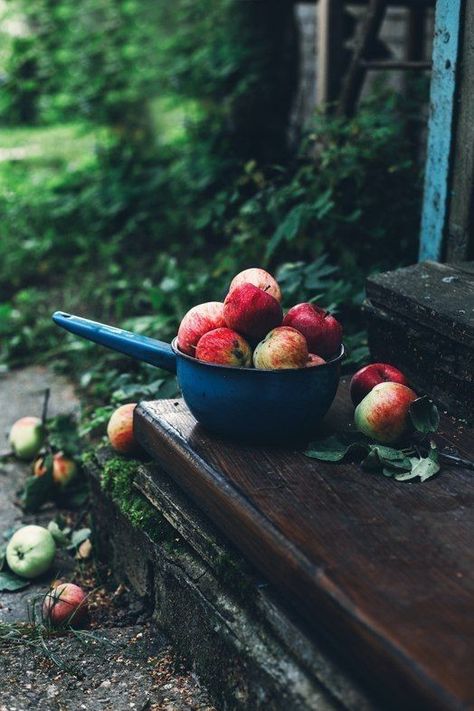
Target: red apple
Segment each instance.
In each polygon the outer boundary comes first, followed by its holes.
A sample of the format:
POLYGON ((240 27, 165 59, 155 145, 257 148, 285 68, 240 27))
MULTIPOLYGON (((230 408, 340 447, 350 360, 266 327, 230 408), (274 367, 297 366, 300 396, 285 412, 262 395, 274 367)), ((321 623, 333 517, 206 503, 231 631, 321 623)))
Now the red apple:
MULTIPOLYGON (((62 487, 65 486, 73 479, 77 472, 77 466, 73 460, 65 456, 61 451, 53 455, 53 470, 52 475, 55 483, 62 487)), ((33 475, 36 477, 40 477, 46 474, 45 457, 41 456, 33 463, 33 475)))
POLYGON ((324 359, 317 355, 309 352, 308 359, 305 367, 309 367, 322 365, 326 363, 324 359))
POLYGON ((320 307, 309 303, 301 303, 291 308, 286 315, 283 321, 283 325, 294 328, 299 331, 305 336, 310 352, 317 354, 326 359, 328 359, 338 353, 342 342, 342 327, 335 317, 320 307))
POLYGON ((272 329, 280 325, 283 317, 282 309, 278 301, 268 293, 250 283, 246 283, 234 288, 227 296, 224 302, 224 317, 227 326, 232 329, 255 341, 259 340, 272 329))
POLYGON ((408 386, 409 384, 404 374, 392 365, 383 363, 374 363, 364 367, 355 373, 351 380, 350 391, 352 401, 355 407, 377 384, 384 382, 397 382, 408 386))
POLYGON ((137 444, 134 438, 133 427, 133 413, 137 403, 130 403, 121 406, 112 413, 107 426, 107 433, 111 446, 118 452, 124 454, 132 454, 137 448, 137 444))
POLYGON ((367 436, 379 442, 389 444, 395 443, 408 429, 410 423, 409 412, 410 405, 417 397, 415 392, 403 384, 391 382, 384 382, 375 386, 355 408, 354 418, 357 429, 367 436))
POLYGON ((86 594, 81 587, 71 583, 62 583, 49 590, 43 601, 43 617, 46 622, 53 626, 58 627, 67 625, 78 626, 83 623, 87 613, 87 598, 86 594))
POLYGON ((211 363, 240 367, 247 367, 251 365, 252 361, 252 351, 246 340, 235 331, 228 328, 224 327, 210 331, 202 336, 198 343, 196 350, 196 358, 203 361, 211 363))
POLYGON ((279 285, 272 275, 260 268, 250 268, 241 272, 234 277, 229 288, 229 293, 235 288, 245 283, 250 283, 268 293, 272 296, 279 302, 281 302, 281 291, 279 285))
POLYGON ((198 305, 190 309, 183 318, 180 324, 177 336, 178 347, 183 353, 194 356, 197 343, 204 334, 211 330, 226 326, 224 318, 224 304, 221 302, 207 302, 198 305))
POLYGON ((256 368, 264 370, 291 369, 304 368, 308 360, 308 350, 305 338, 300 332, 292 328, 282 326, 274 329, 267 335, 265 339, 258 344, 254 352, 253 361, 256 368))

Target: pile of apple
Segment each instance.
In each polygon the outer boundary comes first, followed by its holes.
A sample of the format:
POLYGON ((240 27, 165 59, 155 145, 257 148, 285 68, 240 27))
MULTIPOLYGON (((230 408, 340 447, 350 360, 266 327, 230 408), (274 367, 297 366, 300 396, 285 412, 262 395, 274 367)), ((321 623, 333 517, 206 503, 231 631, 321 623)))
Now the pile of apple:
POLYGON ((281 305, 281 290, 276 280, 262 268, 251 268, 238 273, 232 281, 224 302, 209 302, 198 305, 189 310, 181 321, 177 338, 178 348, 183 353, 209 363, 238 367, 253 367, 262 370, 297 369, 318 366, 339 354, 342 341, 342 327, 335 317, 319 306, 308 303, 302 303, 292 307, 284 316, 281 305))

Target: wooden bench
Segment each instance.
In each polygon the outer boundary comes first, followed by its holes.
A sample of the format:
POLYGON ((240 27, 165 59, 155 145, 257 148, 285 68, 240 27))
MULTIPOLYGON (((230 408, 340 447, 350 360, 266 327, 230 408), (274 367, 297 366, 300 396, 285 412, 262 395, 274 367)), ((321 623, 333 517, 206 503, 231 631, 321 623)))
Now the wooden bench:
MULTIPOLYGON (((474 653, 474 473, 466 469, 444 466, 441 475, 423 484, 404 483, 367 473, 354 464, 328 464, 309 459, 294 449, 244 446, 207 434, 195 421, 181 399, 141 403, 136 412, 136 434, 143 447, 278 592, 282 600, 307 633, 329 645, 342 663, 360 679, 382 708, 468 709, 474 702, 474 676, 471 671, 474 653)), ((474 457, 472 430, 445 416, 438 437, 440 446, 454 447, 462 457, 474 457)), ((338 428, 352 418, 347 381, 343 381, 325 425, 338 428)))

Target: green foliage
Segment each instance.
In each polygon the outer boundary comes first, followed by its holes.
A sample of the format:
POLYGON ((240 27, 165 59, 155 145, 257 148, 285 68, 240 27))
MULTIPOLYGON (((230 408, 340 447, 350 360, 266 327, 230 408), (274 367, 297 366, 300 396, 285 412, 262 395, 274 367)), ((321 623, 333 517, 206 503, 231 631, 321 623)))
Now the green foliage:
POLYGON ((101 485, 104 490, 109 493, 122 512, 135 527, 143 529, 157 542, 171 541, 176 534, 167 522, 159 513, 136 489, 133 484, 137 471, 138 462, 117 457, 112 459, 108 459, 101 474, 101 485))

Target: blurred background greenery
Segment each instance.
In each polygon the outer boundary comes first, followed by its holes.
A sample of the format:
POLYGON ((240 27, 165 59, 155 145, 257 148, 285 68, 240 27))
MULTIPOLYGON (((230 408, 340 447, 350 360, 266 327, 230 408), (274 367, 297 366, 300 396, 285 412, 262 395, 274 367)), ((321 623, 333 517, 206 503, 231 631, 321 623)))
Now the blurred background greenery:
POLYGON ((172 337, 184 312, 195 303, 223 298, 231 276, 242 268, 259 264, 278 274, 288 304, 315 299, 338 313, 344 323, 351 367, 367 357, 361 310, 364 280, 369 273, 415 260, 421 200, 421 171, 407 127, 426 99, 425 86, 406 97, 381 85, 371 91, 354 119, 337 119, 317 114, 296 134, 288 129, 298 75, 298 34, 290 1, 240 2, 233 0, 176 0, 172 3, 140 0, 3 0, 0 48, 0 360, 5 368, 27 362, 50 363, 74 376, 93 405, 136 399, 143 396, 171 395, 175 386, 155 369, 139 365, 58 332, 49 316, 57 308, 120 325, 166 340, 172 337))

